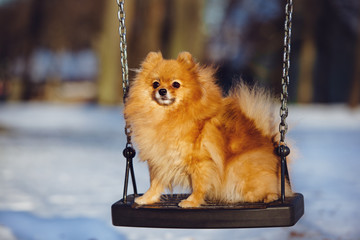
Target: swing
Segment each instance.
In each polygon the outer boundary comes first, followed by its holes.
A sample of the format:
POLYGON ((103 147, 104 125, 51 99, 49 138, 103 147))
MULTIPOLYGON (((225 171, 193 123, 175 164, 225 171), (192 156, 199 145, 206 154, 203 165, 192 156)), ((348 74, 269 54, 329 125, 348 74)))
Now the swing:
MULTIPOLYGON (((285 183, 286 179, 290 183, 286 160, 286 156, 290 153, 290 149, 285 145, 285 136, 288 127, 286 120, 288 113, 287 100, 288 102, 288 94, 287 90, 289 83, 290 51, 291 30, 293 6, 292 0, 288 0, 284 11, 286 12, 284 46, 281 103, 280 113, 281 121, 279 126, 280 138, 279 146, 276 150, 281 159, 281 199, 270 203, 239 203, 227 205, 220 205, 217 203, 208 202, 199 208, 185 209, 178 207, 178 203, 189 196, 188 194, 166 194, 162 195, 160 202, 149 205, 137 205, 134 201, 138 195, 133 165, 133 159, 136 154, 131 142, 131 132, 126 124, 125 131, 127 138, 126 148, 124 149, 123 154, 126 159, 126 167, 123 194, 123 198, 112 205, 112 221, 114 226, 141 227, 168 228, 245 228, 268 227, 277 227, 294 226, 304 213, 304 199, 302 193, 295 193, 294 196, 285 198, 285 183), (130 173, 134 194, 127 195, 128 187, 129 175, 130 173)), ((118 15, 120 25, 119 29, 123 87, 124 96, 126 96, 129 87, 128 74, 125 17, 124 4, 125 0, 116 0, 119 8, 118 15)))

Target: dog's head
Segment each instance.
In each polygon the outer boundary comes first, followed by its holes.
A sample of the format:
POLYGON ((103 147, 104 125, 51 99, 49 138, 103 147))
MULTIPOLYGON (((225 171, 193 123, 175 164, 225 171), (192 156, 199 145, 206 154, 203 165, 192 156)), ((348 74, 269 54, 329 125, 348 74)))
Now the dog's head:
POLYGON ((195 61, 190 53, 186 52, 180 53, 176 59, 167 60, 163 58, 161 52, 150 52, 142 63, 130 88, 129 95, 126 105, 126 111, 125 112, 127 116, 138 113, 155 114, 169 113, 173 116, 181 116, 191 119, 195 118, 198 119, 206 118, 218 111, 219 104, 221 104, 221 90, 215 83, 214 74, 216 70, 212 67, 205 67, 201 66, 195 61))
POLYGON ((141 81, 146 86, 148 93, 151 97, 158 105, 167 107, 180 104, 189 101, 195 101, 201 98, 202 93, 200 84, 198 80, 199 66, 194 60, 190 53, 186 52, 183 52, 179 54, 176 60, 169 60, 163 59, 161 52, 150 52, 142 64, 136 81, 141 81))

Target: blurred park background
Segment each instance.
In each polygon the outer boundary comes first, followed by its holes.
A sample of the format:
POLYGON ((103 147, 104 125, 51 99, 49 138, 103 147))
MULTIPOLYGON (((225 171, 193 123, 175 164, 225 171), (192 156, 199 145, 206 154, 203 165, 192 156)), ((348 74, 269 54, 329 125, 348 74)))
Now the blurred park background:
MULTIPOLYGON (((116 1, 90 0, 0 0, 0 98, 1 102, 22 101, 79 102, 107 105, 116 105, 122 102, 120 57, 116 1)), ((282 70, 282 62, 285 1, 274 0, 128 0, 126 4, 128 55, 130 69, 138 68, 141 61, 149 51, 161 51, 166 58, 173 58, 181 51, 190 51, 201 63, 213 63, 219 67, 218 75, 220 83, 226 91, 234 80, 241 78, 249 82, 255 81, 272 89, 275 93, 279 93, 282 70)), ((294 2, 290 82, 290 101, 298 103, 345 103, 355 107, 360 101, 360 2, 356 0, 302 0, 294 2)))

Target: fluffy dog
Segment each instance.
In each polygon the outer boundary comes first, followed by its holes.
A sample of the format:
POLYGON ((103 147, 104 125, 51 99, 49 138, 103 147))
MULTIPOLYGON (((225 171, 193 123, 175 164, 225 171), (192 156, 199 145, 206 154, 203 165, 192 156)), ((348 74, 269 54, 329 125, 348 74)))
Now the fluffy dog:
MULTIPOLYGON (((180 202, 179 206, 185 208, 197 207, 209 200, 225 203, 246 202, 269 202, 277 200, 280 196, 280 159, 274 151, 274 146, 278 144, 277 126, 273 113, 273 100, 268 93, 257 87, 250 87, 241 83, 230 92, 228 96, 223 97, 221 90, 215 83, 215 68, 202 66, 195 62, 190 53, 184 52, 180 53, 176 60, 165 60, 160 53, 150 52, 142 63, 137 75, 131 85, 124 110, 125 119, 131 126, 133 137, 139 151, 140 160, 148 162, 151 186, 145 194, 134 201, 138 204, 149 204, 159 201, 162 192, 167 188, 171 189, 176 185, 190 188, 192 192, 188 198, 180 202)), ((292 195, 288 182, 286 185, 286 195, 292 195)))

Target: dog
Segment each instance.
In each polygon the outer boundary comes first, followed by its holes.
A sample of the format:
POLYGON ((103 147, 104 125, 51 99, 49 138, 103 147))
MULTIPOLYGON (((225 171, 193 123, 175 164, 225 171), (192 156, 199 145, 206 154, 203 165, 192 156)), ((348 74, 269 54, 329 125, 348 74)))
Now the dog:
MULTIPOLYGON (((151 204, 159 201, 163 191, 178 185, 190 189, 191 193, 188 198, 181 201, 178 205, 183 208, 197 208, 209 201, 213 201, 230 204, 240 202, 271 202, 279 199, 281 193, 280 186, 280 158, 274 151, 279 139, 278 128, 273 112, 275 105, 270 93, 259 87, 255 86, 251 87, 241 82, 224 97, 220 88, 217 84, 214 76, 216 69, 211 66, 203 66, 196 62, 189 52, 181 52, 176 59, 165 60, 160 52, 150 52, 142 63, 134 79, 131 83, 124 109, 125 120, 130 124, 133 138, 139 153, 140 160, 147 162, 150 175, 150 187, 145 194, 135 199, 136 203, 140 205, 151 204)), ((287 196, 293 195, 287 181, 286 190, 287 196)))

